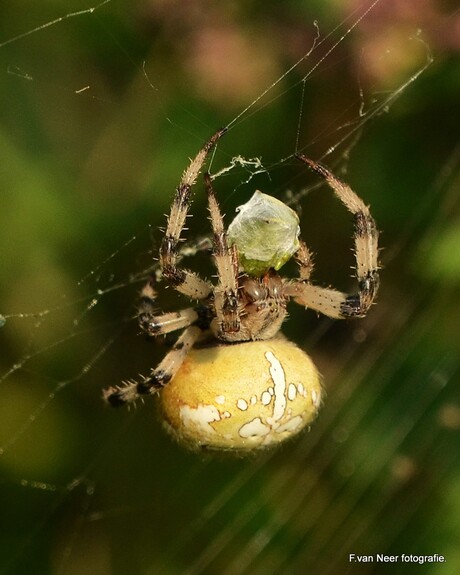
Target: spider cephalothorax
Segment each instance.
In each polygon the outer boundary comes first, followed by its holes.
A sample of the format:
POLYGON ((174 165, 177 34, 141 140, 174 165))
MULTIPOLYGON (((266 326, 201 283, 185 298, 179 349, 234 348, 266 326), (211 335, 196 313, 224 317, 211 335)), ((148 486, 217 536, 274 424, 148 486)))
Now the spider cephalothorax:
POLYGON ((378 232, 368 208, 352 190, 323 166, 301 155, 297 157, 326 179, 338 198, 353 215, 358 292, 350 295, 312 284, 310 278, 313 269, 311 252, 299 237, 299 221, 294 211, 279 200, 258 192, 243 206, 226 231, 209 173, 204 174, 213 236, 213 256, 219 277, 216 285, 181 267, 178 248, 191 202, 192 188, 209 153, 226 130, 220 130, 204 145, 184 173, 175 194, 160 250, 160 264, 163 277, 173 288, 200 304, 177 312, 155 315, 156 293, 151 281, 142 289, 138 318, 142 330, 153 336, 184 329, 173 348, 147 377, 104 390, 104 397, 113 406, 124 405, 144 395, 161 391, 162 407, 168 427, 179 438, 194 446, 245 450, 277 443, 296 433, 313 419, 320 405, 321 389, 316 369, 307 355, 282 337, 279 330, 285 318, 289 300, 336 319, 363 317, 373 302, 378 288, 378 232), (283 278, 278 271, 292 256, 298 263, 298 278, 283 278))

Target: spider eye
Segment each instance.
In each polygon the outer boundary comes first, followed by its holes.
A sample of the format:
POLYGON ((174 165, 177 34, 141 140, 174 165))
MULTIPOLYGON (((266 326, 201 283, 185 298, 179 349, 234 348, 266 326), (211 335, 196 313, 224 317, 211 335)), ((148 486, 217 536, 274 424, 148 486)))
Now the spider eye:
POLYGON ((271 268, 278 270, 287 262, 298 249, 299 245, 299 219, 295 211, 276 198, 256 191, 249 201, 237 209, 238 213, 228 228, 228 242, 237 246, 241 266, 247 274, 254 276, 261 276, 271 268))

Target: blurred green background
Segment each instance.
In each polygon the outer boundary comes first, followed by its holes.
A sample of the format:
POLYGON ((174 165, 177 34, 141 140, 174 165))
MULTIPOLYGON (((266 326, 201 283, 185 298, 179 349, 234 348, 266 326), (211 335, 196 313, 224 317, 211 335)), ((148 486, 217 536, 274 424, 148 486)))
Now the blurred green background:
MULTIPOLYGON (((0 5, 0 312, 7 319, 0 331, 1 360, 0 439, 0 573, 29 574, 291 574, 402 573, 457 574, 460 570, 459 369, 460 187, 460 14, 454 2, 383 0, 365 15, 371 3, 351 0, 265 2, 144 0, 109 2, 88 13, 91 2, 23 1, 0 5), (297 150, 323 160, 346 179, 371 207, 382 233, 382 285, 378 305, 360 322, 334 322, 293 307, 284 332, 310 353, 324 376, 327 398, 319 419, 308 434, 275 452, 242 459, 186 453, 164 434, 151 400, 132 411, 109 411, 100 400, 101 388, 148 371, 166 352, 168 342, 151 343, 140 336, 134 318, 136 297, 158 245, 172 193, 189 159, 215 130, 237 118, 213 157, 213 172, 228 165, 234 156, 261 157, 266 171, 257 175, 240 167, 215 181, 220 201, 229 216, 257 187, 282 199, 290 196, 302 217, 302 235, 316 253, 316 281, 348 290, 353 285, 349 267, 353 265, 350 218, 327 190, 291 156, 297 150), (348 554, 444 554, 447 563, 352 564, 348 554), (240 113, 277 80, 277 84, 240 117, 240 113), (316 49, 300 63, 316 40, 316 49)), ((203 235, 207 215, 204 195, 198 185, 188 237, 203 235)), ((165 311, 185 305, 178 295, 166 290, 159 303, 165 311)), ((209 275, 213 272, 200 257, 196 268, 209 275)))

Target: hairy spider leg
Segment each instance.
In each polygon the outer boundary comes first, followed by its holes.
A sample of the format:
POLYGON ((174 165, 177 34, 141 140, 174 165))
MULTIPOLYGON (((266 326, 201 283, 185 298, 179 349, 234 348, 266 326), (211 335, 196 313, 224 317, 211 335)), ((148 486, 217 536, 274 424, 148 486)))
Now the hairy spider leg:
MULTIPOLYGON (((161 273, 160 267, 156 266, 154 270, 140 292, 137 308, 137 317, 140 328, 149 335, 154 336, 185 327, 191 324, 199 317, 191 308, 177 312, 180 316, 175 317, 175 313, 169 314, 158 315, 159 310, 156 304, 157 294, 155 287, 158 277, 161 273), (188 323, 182 324, 180 317, 184 317, 184 315, 189 319, 188 323)), ((195 256, 199 251, 212 251, 212 240, 207 237, 203 237, 194 243, 182 245, 178 253, 177 261, 180 261, 186 257, 195 256)))
POLYGON ((293 297, 297 304, 306 306, 332 318, 340 319, 364 317, 373 302, 378 290, 379 283, 378 268, 378 233, 375 222, 368 208, 355 192, 346 184, 332 174, 328 169, 303 155, 296 156, 325 179, 338 198, 354 216, 354 235, 356 266, 356 273, 359 291, 351 295, 343 293, 333 289, 314 285, 305 280, 304 274, 308 279, 309 271, 300 274, 303 281, 294 282, 286 287, 285 291, 286 295, 293 297))
POLYGON ((235 333, 240 331, 240 321, 241 307, 239 303, 238 292, 238 258, 236 245, 228 246, 227 234, 224 228, 223 219, 212 185, 210 175, 205 172, 204 179, 207 190, 210 216, 213 232, 213 253, 218 275, 218 284, 214 289, 215 311, 219 327, 217 334, 235 333))
POLYGON ((110 387, 103 390, 103 397, 112 407, 119 407, 137 400, 142 396, 153 394, 169 383, 175 375, 181 366, 185 358, 197 341, 201 338, 203 331, 199 326, 189 326, 184 331, 171 349, 156 368, 152 370, 149 376, 144 378, 139 382, 132 380, 123 382, 122 386, 116 387, 110 387))
MULTIPOLYGON (((152 279, 144 287, 141 293, 138 315, 139 326, 148 334, 154 336, 186 328, 171 350, 149 376, 138 382, 133 380, 125 382, 120 387, 109 387, 103 391, 104 399, 113 406, 120 406, 136 400, 139 396, 152 393, 161 388, 169 382, 180 367, 187 354, 208 326, 205 320, 202 326, 192 324, 200 320, 200 313, 192 308, 165 314, 155 315, 155 304, 156 294, 152 279)), ((166 231, 160 249, 160 263, 163 277, 178 291, 193 299, 201 300, 206 298, 212 293, 213 285, 191 271, 180 268, 176 265, 181 260, 181 251, 178 246, 189 208, 191 204, 192 188, 209 153, 226 130, 225 128, 216 132, 201 149, 186 169, 176 190, 167 224, 166 231)))
POLYGON ((198 320, 199 316, 195 309, 190 307, 179 311, 162 314, 157 314, 157 309, 155 304, 157 295, 153 285, 153 277, 145 285, 140 293, 138 308, 138 322, 141 329, 150 336, 157 336, 181 329, 187 327, 198 320))
POLYGON ((160 247, 160 262, 163 276, 171 286, 181 293, 193 299, 204 299, 209 296, 212 290, 212 284, 201 278, 194 272, 178 267, 178 246, 180 238, 192 200, 192 188, 209 153, 226 130, 225 128, 216 132, 197 154, 183 174, 180 182, 176 190, 167 223, 166 231, 160 247))
MULTIPOLYGON (((144 331, 149 335, 156 336, 187 328, 179 338, 171 350, 165 357, 156 369, 152 370, 150 377, 142 377, 141 381, 132 380, 126 381, 120 386, 113 386, 103 390, 103 397, 111 406, 118 407, 136 400, 142 395, 154 393, 158 389, 167 384, 180 367, 186 355, 194 344, 198 336, 207 329, 207 324, 204 322, 202 327, 191 325, 201 319, 198 311, 192 308, 186 308, 176 312, 172 312, 159 315, 155 315, 145 312, 139 315, 139 322, 144 331), (147 313, 144 319, 141 318, 147 313)), ((145 302, 141 302, 141 306, 148 303, 151 295, 152 286, 148 283, 140 294, 147 292, 149 296, 142 295, 141 299, 146 298, 145 302)))
POLYGON ((314 268, 313 257, 313 253, 309 249, 303 240, 299 240, 299 248, 294 256, 297 262, 299 269, 299 276, 302 281, 308 281, 311 275, 314 268))

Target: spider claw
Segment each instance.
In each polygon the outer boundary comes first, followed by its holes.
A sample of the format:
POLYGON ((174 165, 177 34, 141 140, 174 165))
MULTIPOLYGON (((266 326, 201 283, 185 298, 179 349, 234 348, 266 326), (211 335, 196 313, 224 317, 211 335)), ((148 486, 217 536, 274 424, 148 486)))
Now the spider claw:
POLYGON ((133 379, 128 380, 123 380, 120 385, 108 387, 102 391, 103 398, 107 403, 113 407, 119 407, 133 403, 139 397, 138 388, 139 383, 133 379))
POLYGON ((103 390, 103 398, 110 406, 115 407, 119 407, 123 406, 126 402, 123 397, 122 388, 118 387, 110 387, 103 390))

